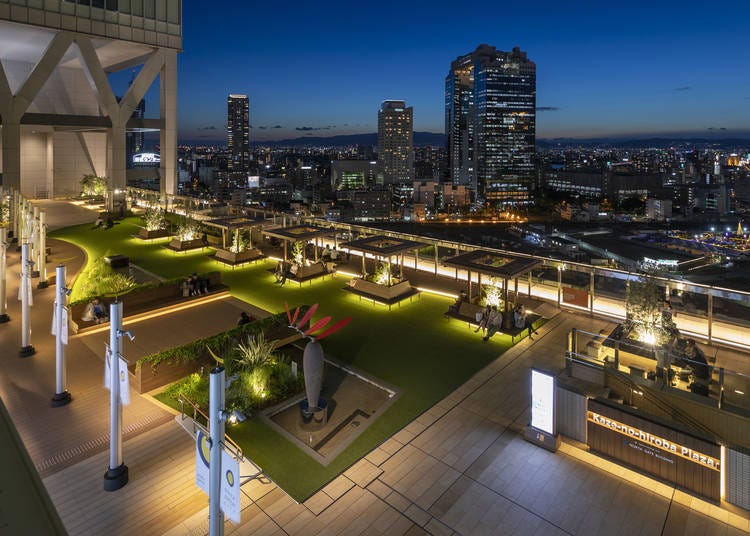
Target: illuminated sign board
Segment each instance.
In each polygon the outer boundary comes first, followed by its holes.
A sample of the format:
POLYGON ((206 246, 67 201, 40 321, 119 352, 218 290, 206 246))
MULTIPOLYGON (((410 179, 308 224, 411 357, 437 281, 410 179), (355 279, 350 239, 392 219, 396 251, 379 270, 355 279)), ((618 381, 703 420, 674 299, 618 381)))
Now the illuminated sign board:
POLYGON ((531 371, 532 409, 531 427, 545 432, 551 435, 555 434, 554 426, 555 396, 555 376, 533 369, 531 371))
POLYGON ((138 163, 142 164, 151 163, 160 163, 160 154, 156 153, 138 153, 133 155, 132 160, 133 163, 138 163))
POLYGON ((721 447, 714 442, 651 420, 646 416, 640 416, 637 412, 605 401, 588 400, 587 417, 587 442, 591 450, 604 454, 649 474, 668 481, 716 501, 720 500, 721 490, 721 447))

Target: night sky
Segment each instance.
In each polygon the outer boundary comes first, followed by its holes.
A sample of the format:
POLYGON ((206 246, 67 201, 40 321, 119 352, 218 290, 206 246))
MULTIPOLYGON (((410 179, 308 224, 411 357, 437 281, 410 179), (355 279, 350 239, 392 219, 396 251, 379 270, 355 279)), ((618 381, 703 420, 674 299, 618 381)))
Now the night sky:
MULTIPOLYGON (((298 137, 375 132, 378 105, 384 99, 405 99, 414 109, 414 130, 444 132, 444 79, 452 60, 486 42, 504 51, 519 45, 537 65, 537 135, 541 138, 645 135, 675 133, 704 136, 750 136, 750 4, 742 1, 706 2, 641 1, 619 2, 535 2, 483 1, 376 3, 355 1, 294 2, 183 1, 184 50, 179 57, 179 139, 225 141, 227 93, 249 94, 253 142, 298 137)), ((147 116, 158 114, 158 90, 147 93, 147 116)), ((127 84, 129 73, 114 76, 115 83, 127 84)))

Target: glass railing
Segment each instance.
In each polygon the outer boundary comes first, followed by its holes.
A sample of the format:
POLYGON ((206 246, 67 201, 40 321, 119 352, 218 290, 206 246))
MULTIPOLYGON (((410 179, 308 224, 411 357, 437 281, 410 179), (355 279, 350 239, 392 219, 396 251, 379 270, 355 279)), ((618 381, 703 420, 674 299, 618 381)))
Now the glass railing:
POLYGON ((575 329, 569 333, 567 354, 568 364, 576 363, 596 369, 617 371, 628 375, 642 384, 675 394, 688 393, 706 398, 721 409, 745 414, 750 411, 750 376, 724 364, 733 360, 745 361, 748 356, 737 351, 697 344, 699 358, 689 348, 689 338, 680 338, 671 350, 663 349, 628 338, 621 333, 621 325, 609 332, 605 330, 596 333, 575 329))

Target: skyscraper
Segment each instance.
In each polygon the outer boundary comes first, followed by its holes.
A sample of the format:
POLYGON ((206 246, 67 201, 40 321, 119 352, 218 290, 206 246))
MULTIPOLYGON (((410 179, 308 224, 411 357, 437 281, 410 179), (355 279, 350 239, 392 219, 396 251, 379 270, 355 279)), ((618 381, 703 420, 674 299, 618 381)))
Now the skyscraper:
POLYGON ((413 107, 406 107, 405 101, 387 100, 382 103, 378 113, 378 156, 379 172, 382 176, 383 183, 387 184, 411 182, 414 176, 413 139, 413 107))
POLYGON ((448 142, 449 166, 450 177, 454 184, 467 184, 476 192, 478 197, 493 205, 512 204, 523 204, 531 201, 530 195, 535 147, 536 67, 517 46, 510 52, 499 51, 495 48, 482 43, 476 50, 453 61, 446 79, 445 108, 446 135, 448 142))
MULTIPOLYGON (((145 137, 144 132, 141 128, 137 130, 129 130, 126 134, 126 168, 130 169, 134 167, 133 159, 134 155, 140 153, 144 150, 145 142, 145 137)), ((141 99, 135 108, 131 117, 138 120, 143 120, 145 117, 145 99, 141 99)))
POLYGON ((247 95, 230 94, 227 101, 228 105, 227 130, 227 141, 229 154, 228 163, 228 170, 231 172, 242 172, 247 173, 249 170, 250 156, 249 139, 249 101, 247 95))

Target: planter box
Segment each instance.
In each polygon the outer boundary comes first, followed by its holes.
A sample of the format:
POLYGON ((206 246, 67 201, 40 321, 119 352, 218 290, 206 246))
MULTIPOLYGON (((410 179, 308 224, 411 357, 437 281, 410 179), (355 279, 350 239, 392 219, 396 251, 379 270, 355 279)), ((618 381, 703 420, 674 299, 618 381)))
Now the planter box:
POLYGON ((155 372, 150 363, 146 363, 139 367, 134 366, 130 368, 132 384, 133 388, 140 394, 159 388, 183 378, 195 372, 199 372, 202 367, 210 367, 213 363, 212 359, 202 356, 197 359, 187 362, 175 363, 163 362, 158 365, 155 372))
POLYGON ((145 229, 146 228, 141 228, 138 234, 139 239, 147 240, 159 238, 164 238, 170 236, 169 230, 165 229, 159 229, 150 231, 145 229))
POLYGON ((242 252, 238 253, 223 249, 217 249, 213 257, 218 261, 231 265, 235 265, 260 259, 265 257, 259 249, 248 249, 242 252))
POLYGON ((183 241, 178 238, 173 238, 167 246, 169 249, 180 252, 185 251, 203 248, 205 246, 202 240, 199 238, 186 241, 183 241))
POLYGON ((385 301, 392 300, 404 294, 408 294, 413 290, 409 282, 405 280, 391 286, 382 285, 362 279, 354 279, 352 286, 355 290, 380 298, 385 301))

